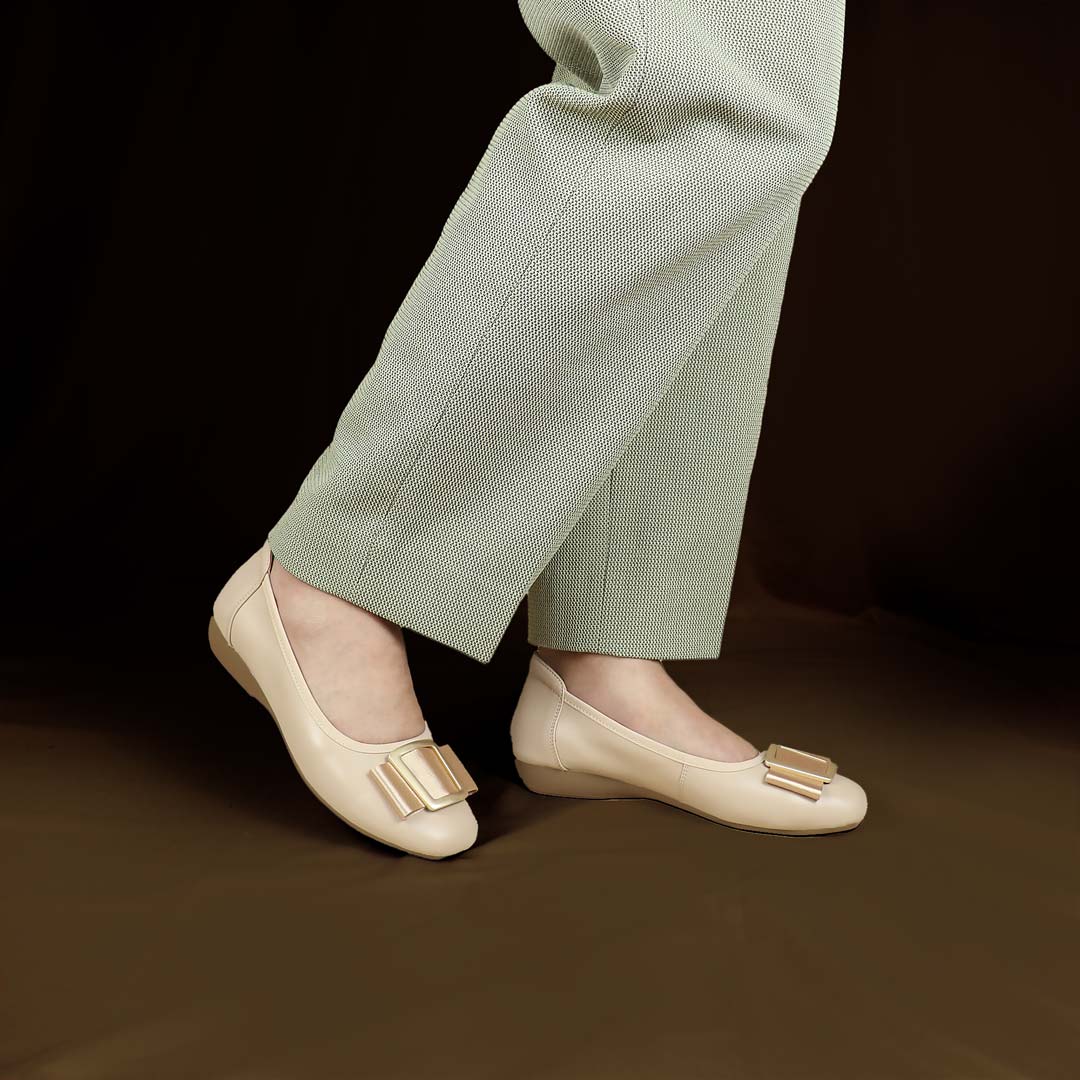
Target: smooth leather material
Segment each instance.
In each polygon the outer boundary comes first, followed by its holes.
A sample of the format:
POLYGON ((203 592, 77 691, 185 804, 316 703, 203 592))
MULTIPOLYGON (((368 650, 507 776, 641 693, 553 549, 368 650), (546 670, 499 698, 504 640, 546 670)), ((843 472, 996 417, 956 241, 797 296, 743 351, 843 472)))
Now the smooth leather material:
MULTIPOLYGON (((558 673, 534 653, 511 723, 513 751, 518 763, 615 781, 649 792, 649 796, 723 823, 750 830, 800 835, 841 831, 857 826, 867 810, 867 797, 861 785, 838 772, 817 801, 765 783, 764 751, 743 762, 716 761, 681 752, 624 726, 569 692, 558 673)), ((552 784, 550 793, 563 794, 567 784, 552 784)), ((583 792, 588 790, 588 781, 578 785, 583 792)))
POLYGON ((370 770, 384 762, 393 749, 433 737, 427 726, 414 738, 387 743, 367 743, 353 740, 334 727, 319 707, 305 681, 280 618, 269 575, 273 555, 266 544, 235 572, 214 603, 214 621, 227 647, 236 655, 221 660, 232 670, 238 657, 277 723, 297 770, 316 796, 339 817, 365 835, 402 850, 429 858, 441 858, 471 847, 477 835, 477 822, 467 802, 455 803, 433 811, 423 810, 402 819, 392 808, 370 770))

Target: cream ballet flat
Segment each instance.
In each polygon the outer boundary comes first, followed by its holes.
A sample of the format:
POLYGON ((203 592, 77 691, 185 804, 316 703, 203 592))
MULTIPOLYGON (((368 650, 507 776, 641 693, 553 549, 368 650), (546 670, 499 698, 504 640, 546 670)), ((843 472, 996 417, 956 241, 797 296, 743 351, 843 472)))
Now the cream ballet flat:
POLYGON ((518 773, 529 789, 540 794, 593 799, 645 798, 660 801, 722 824, 746 830, 787 835, 813 835, 849 830, 861 823, 867 808, 867 797, 860 784, 836 772, 836 765, 828 758, 777 744, 747 760, 733 763, 709 759, 682 752, 631 730, 569 692, 558 673, 534 653, 511 723, 511 737, 518 773))
POLYGON ((427 726, 419 737, 388 743, 366 743, 350 739, 331 724, 310 693, 283 626, 268 575, 274 558, 267 543, 234 573, 216 599, 209 627, 210 644, 215 656, 243 688, 265 706, 275 720, 298 772, 314 794, 335 814, 362 834, 409 853, 436 860, 471 847, 477 835, 477 822, 465 799, 478 788, 450 747, 436 745, 427 726))

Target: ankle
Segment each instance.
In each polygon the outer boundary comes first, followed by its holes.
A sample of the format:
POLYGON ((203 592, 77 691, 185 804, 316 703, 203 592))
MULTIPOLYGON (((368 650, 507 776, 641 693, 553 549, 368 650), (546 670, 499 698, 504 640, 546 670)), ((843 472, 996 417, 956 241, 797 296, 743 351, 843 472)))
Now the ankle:
POLYGON ((290 629, 310 635, 325 633, 333 635, 343 630, 365 625, 380 638, 392 638, 404 644, 401 627, 384 618, 357 606, 335 595, 324 592, 293 575, 275 560, 270 571, 271 585, 278 608, 290 629))
POLYGON ((284 604, 301 608, 317 609, 321 602, 328 603, 331 597, 289 572, 280 562, 275 559, 270 570, 270 580, 275 599, 280 606, 284 604))
POLYGON ((538 646, 536 651, 540 659, 551 666, 562 679, 570 693, 587 700, 600 699, 612 706, 622 698, 643 692, 669 677, 661 662, 644 658, 615 656, 608 654, 573 652, 538 646))
POLYGON ((669 674, 662 661, 591 653, 577 653, 538 647, 537 655, 556 670, 569 692, 625 726, 677 749, 706 758, 728 761, 747 761, 758 753, 755 746, 699 707, 669 674))
POLYGON ((271 585, 287 638, 311 694, 331 724, 346 735, 361 742, 380 743, 418 737, 425 730, 424 716, 415 695, 402 627, 335 595, 324 592, 296 577, 275 561, 271 569, 271 585))
POLYGON ((609 654, 560 650, 545 646, 537 646, 535 651, 540 658, 561 674, 565 672, 626 672, 636 670, 653 672, 662 667, 662 661, 643 658, 618 656, 609 654))

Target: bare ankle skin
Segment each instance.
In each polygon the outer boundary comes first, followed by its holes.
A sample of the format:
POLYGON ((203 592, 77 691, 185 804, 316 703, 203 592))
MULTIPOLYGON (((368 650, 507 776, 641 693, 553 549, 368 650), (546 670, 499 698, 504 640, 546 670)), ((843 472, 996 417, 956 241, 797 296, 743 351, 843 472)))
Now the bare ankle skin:
POLYGON ((662 662, 657 660, 565 651, 539 646, 536 653, 559 674, 570 692, 625 726, 676 749, 715 760, 740 761, 754 757, 759 751, 749 742, 702 710, 669 674, 662 662))
POLYGON ((270 572, 271 584, 286 633, 312 694, 331 723, 349 738, 372 743, 392 742, 421 735, 426 724, 415 694, 401 628, 385 619, 312 586, 291 574, 275 559, 270 572))

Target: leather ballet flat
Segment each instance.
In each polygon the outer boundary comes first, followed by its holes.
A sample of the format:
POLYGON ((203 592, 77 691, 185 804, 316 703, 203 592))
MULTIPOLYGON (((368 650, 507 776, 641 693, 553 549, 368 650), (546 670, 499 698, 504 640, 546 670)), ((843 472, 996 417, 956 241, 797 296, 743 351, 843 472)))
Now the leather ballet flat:
POLYGON ((591 799, 653 799, 721 824, 750 831, 788 835, 818 835, 854 829, 862 820, 868 807, 866 792, 856 781, 839 774, 831 758, 775 743, 748 760, 736 762, 719 761, 684 753, 632 730, 570 693, 560 675, 534 652, 510 727, 517 772, 528 789, 540 794, 591 799))
POLYGON ((241 686, 265 706, 275 720, 297 770, 311 791, 336 815, 363 835, 405 852, 431 859, 440 859, 471 847, 477 835, 477 821, 465 800, 478 788, 450 746, 436 744, 426 723, 420 736, 391 743, 367 743, 351 739, 334 727, 317 704, 305 680, 282 623, 269 576, 274 557, 267 543, 234 573, 216 598, 209 626, 210 645, 215 656, 241 686))

